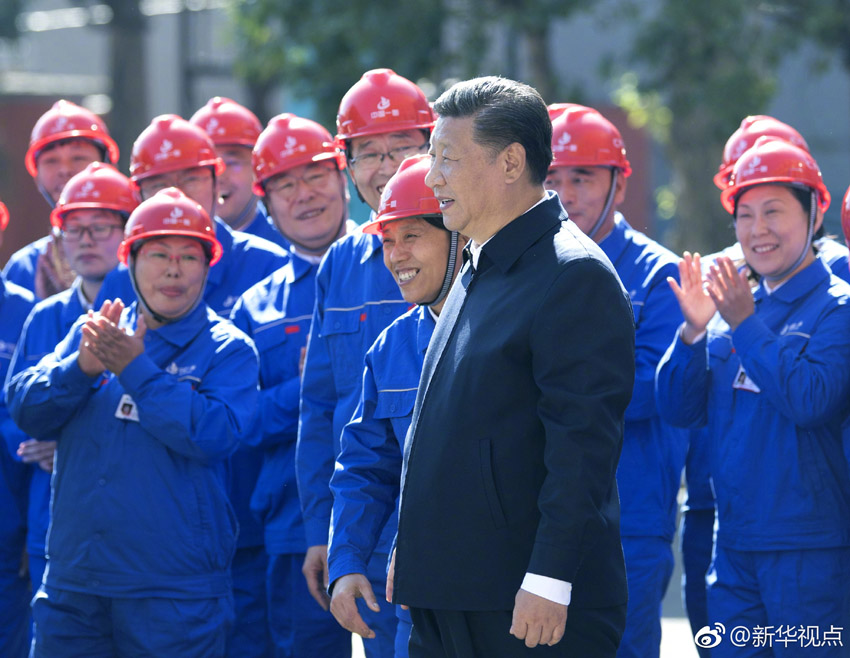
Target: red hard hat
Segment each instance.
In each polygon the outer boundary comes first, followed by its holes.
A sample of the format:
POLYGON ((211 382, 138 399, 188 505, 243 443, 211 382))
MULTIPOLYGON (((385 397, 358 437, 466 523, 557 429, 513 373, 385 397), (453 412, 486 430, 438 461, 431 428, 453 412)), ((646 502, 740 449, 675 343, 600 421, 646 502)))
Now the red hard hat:
POLYGON ((110 136, 103 120, 94 113, 67 100, 59 100, 39 118, 32 130, 29 146, 25 156, 25 163, 27 170, 34 178, 37 174, 37 158, 41 150, 52 143, 64 140, 78 138, 91 140, 104 151, 104 158, 113 164, 117 164, 119 157, 119 148, 110 136))
POLYGON ((315 162, 332 159, 340 170, 345 168, 345 157, 328 131, 318 123, 289 113, 283 113, 272 118, 257 140, 252 153, 252 163, 254 174, 254 192, 258 195, 264 195, 262 184, 271 177, 298 166, 315 162))
POLYGON ((735 200, 745 189, 762 184, 776 183, 801 185, 809 188, 816 192, 820 209, 825 212, 830 204, 830 195, 823 181, 819 167, 808 151, 779 137, 762 136, 738 159, 733 168, 729 184, 721 193, 721 201, 725 209, 732 215, 735 211, 735 200))
POLYGON ((199 126, 208 134, 216 146, 233 145, 238 145, 252 148, 263 129, 261 123, 255 114, 247 108, 228 98, 218 97, 212 98, 189 119, 190 123, 199 126))
POLYGON ((215 265, 222 256, 222 246, 216 237, 214 224, 202 206, 189 198, 178 189, 171 187, 160 191, 141 203, 132 213, 125 226, 124 239, 117 250, 120 262, 127 265, 132 246, 136 241, 175 236, 194 238, 208 244, 211 253, 210 266, 215 265))
POLYGON ((382 193, 379 207, 375 219, 363 226, 363 233, 380 233, 384 223, 405 218, 426 215, 442 215, 439 203, 432 189, 425 184, 425 178, 430 168, 430 156, 425 153, 404 159, 397 171, 386 184, 382 193))
POLYGON ((166 114, 154 118, 150 125, 142 131, 133 146, 130 165, 130 179, 135 183, 143 179, 173 171, 205 166, 214 167, 216 176, 224 172, 224 163, 216 154, 213 142, 203 129, 174 114, 166 114))
POLYGON ((4 231, 7 226, 9 222, 9 213, 7 208, 5 204, 0 200, 0 232, 4 231))
POLYGON ((550 167, 605 166, 620 168, 626 178, 631 174, 631 166, 626 157, 626 152, 623 140, 619 131, 614 125, 595 109, 575 104, 562 109, 552 122, 553 130, 553 161, 550 167))
POLYGON ((547 108, 551 122, 555 120, 554 119, 566 110, 573 107, 582 107, 572 103, 553 103, 549 105, 548 104, 547 108))
POLYGON ((415 129, 432 129, 435 119, 434 114, 424 93, 416 84, 388 69, 375 69, 365 72, 360 80, 351 87, 341 101, 337 117, 337 139, 344 140, 367 135, 415 129))
POLYGON ((107 209, 122 213, 126 219, 140 202, 136 189, 129 179, 107 163, 93 162, 67 182, 51 215, 50 219, 53 226, 62 230, 65 216, 71 211, 79 209, 107 209))
POLYGON ((774 118, 766 115, 752 115, 743 119, 739 128, 729 137, 724 148, 723 159, 713 179, 716 186, 722 190, 727 186, 735 164, 745 151, 754 145, 757 139, 762 136, 771 136, 781 138, 799 147, 808 152, 809 148, 806 142, 799 132, 789 125, 774 118))

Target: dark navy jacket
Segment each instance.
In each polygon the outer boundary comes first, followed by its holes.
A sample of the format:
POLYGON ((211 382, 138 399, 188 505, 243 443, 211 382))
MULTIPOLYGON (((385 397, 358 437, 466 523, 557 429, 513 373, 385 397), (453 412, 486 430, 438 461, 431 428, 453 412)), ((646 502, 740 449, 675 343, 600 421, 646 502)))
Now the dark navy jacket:
POLYGON ((571 607, 606 607, 623 605, 628 597, 619 528, 619 506, 615 474, 623 439, 623 420, 635 380, 634 325, 629 299, 612 266, 601 250, 570 221, 555 194, 503 227, 484 246, 475 272, 467 262, 449 294, 428 349, 405 450, 397 543, 394 602, 422 608, 466 610, 511 610, 526 572, 573 583, 571 607))

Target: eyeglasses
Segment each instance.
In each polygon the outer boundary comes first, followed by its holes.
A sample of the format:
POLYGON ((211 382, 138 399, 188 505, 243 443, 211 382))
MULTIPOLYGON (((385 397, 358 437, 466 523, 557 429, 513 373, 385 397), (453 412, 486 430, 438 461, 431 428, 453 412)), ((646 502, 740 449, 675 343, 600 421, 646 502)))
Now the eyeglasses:
POLYGON ((373 152, 362 153, 358 157, 349 158, 350 165, 357 165, 364 169, 373 169, 379 167, 387 156, 391 162, 399 165, 405 158, 423 152, 428 147, 429 143, 425 143, 418 145, 403 146, 392 149, 385 153, 373 152))
POLYGON ((93 224, 89 226, 72 226, 64 228, 61 232, 62 236, 69 241, 78 241, 82 239, 84 233, 88 233, 94 241, 104 241, 108 239, 115 230, 123 230, 123 226, 116 224, 93 224))
POLYGON ((267 194, 271 194, 279 197, 284 200, 291 200, 296 196, 299 181, 303 182, 309 189, 315 191, 323 189, 329 182, 331 174, 337 170, 334 168, 320 167, 310 171, 301 177, 297 177, 286 174, 273 178, 266 183, 265 187, 267 194))

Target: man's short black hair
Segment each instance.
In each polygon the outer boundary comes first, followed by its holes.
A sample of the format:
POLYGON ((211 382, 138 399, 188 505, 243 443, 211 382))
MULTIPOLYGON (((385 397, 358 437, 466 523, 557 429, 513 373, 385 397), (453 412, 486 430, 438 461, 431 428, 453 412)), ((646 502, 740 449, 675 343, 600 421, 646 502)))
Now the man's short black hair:
POLYGON ((489 149, 495 154, 499 153, 510 144, 516 142, 524 147, 532 183, 540 184, 544 182, 552 161, 552 126, 546 105, 539 93, 531 86, 512 80, 495 76, 487 76, 459 82, 443 93, 434 104, 434 110, 440 117, 457 118, 474 117, 474 127, 473 140, 478 144, 489 149))

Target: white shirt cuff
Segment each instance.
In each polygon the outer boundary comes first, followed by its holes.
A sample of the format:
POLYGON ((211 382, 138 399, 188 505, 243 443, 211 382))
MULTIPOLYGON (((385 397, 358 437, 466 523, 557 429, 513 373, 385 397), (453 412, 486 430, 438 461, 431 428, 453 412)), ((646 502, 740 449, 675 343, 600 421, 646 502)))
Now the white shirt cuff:
POLYGON ((572 587, 571 583, 536 574, 526 573, 521 588, 526 591, 551 601, 567 606, 570 604, 572 587))

